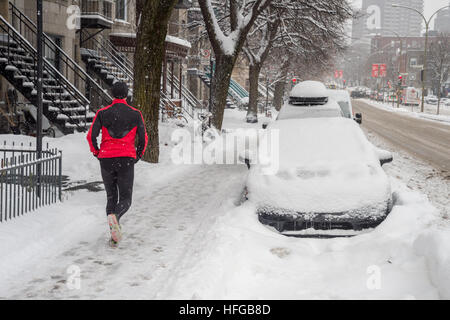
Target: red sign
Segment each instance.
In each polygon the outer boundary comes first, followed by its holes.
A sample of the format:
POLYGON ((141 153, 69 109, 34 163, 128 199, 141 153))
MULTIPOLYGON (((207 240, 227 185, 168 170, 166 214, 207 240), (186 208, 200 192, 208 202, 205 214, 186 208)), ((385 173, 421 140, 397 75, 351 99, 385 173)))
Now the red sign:
POLYGON ((334 75, 335 78, 338 79, 342 79, 343 77, 343 70, 335 70, 334 75))
POLYGON ((387 68, 386 64, 380 64, 379 67, 379 77, 383 77, 382 78, 386 77, 387 73, 387 68))
POLYGON ((374 78, 378 78, 379 76, 379 65, 377 64, 373 64, 372 67, 372 77, 374 78))

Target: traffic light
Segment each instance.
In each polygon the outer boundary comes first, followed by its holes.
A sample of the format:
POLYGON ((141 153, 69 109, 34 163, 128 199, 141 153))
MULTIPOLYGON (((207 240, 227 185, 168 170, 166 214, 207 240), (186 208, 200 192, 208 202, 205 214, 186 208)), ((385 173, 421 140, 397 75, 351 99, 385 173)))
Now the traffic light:
POLYGON ((398 77, 398 85, 399 87, 402 86, 403 77, 404 76, 400 75, 398 77))
POLYGON ((294 77, 292 80, 293 85, 295 85, 297 81, 296 77, 295 79, 294 77))

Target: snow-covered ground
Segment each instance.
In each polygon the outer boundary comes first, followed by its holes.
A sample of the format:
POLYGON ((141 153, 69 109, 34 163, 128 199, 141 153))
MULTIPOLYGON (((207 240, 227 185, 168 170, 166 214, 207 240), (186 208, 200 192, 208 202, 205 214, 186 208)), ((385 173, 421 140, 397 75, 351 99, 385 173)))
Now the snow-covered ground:
MULTIPOLYGON (((171 148, 170 133, 175 127, 164 125, 161 129, 161 164, 139 163, 136 168, 135 190, 132 208, 123 218, 124 240, 116 250, 107 246, 108 234, 104 209, 105 193, 82 190, 65 192, 63 203, 47 207, 0 225, 0 298, 164 299, 171 298, 204 299, 251 298, 297 299, 301 298, 340 299, 355 298, 450 299, 450 225, 444 214, 447 205, 444 196, 430 199, 440 210, 433 208, 425 194, 440 189, 445 181, 433 176, 422 184, 421 177, 429 174, 428 167, 416 167, 417 161, 395 153, 395 162, 386 166, 397 200, 389 217, 375 230, 350 238, 320 239, 302 239, 282 236, 260 224, 254 213, 254 206, 250 201, 240 205, 238 201, 246 180, 247 170, 244 165, 173 165, 169 157, 171 148)), ((51 146, 62 148, 64 172, 76 183, 101 181, 98 162, 90 155, 84 133, 49 140, 51 146)), ((231 129, 244 125, 245 113, 235 110, 227 110, 223 127, 231 129)))
POLYGON ((419 117, 424 119, 442 122, 450 125, 450 107, 442 105, 441 106, 439 115, 436 114, 437 106, 435 105, 425 104, 425 112, 423 113, 420 112, 420 106, 405 106, 401 105, 398 109, 396 104, 392 107, 392 103, 382 102, 378 102, 373 100, 367 99, 360 99, 368 104, 381 109, 392 112, 398 112, 410 116, 415 117, 419 117))

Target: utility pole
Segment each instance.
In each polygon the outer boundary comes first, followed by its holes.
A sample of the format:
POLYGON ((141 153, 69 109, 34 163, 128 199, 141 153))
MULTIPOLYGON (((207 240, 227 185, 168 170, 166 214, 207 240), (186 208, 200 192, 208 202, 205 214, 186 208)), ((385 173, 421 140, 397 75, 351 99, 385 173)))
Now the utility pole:
MULTIPOLYGON (((210 113, 212 112, 213 96, 213 90, 212 85, 214 73, 214 61, 212 57, 212 53, 213 51, 211 47, 210 52, 210 76, 209 97, 209 101, 208 112, 210 113)), ((209 116, 209 127, 211 127, 211 116, 209 116)))
POLYGON ((269 96, 268 98, 269 92, 269 80, 267 72, 266 75, 266 109, 265 107, 266 113, 266 117, 268 113, 268 104, 269 96))
POLYGON ((419 14, 422 18, 424 20, 426 29, 425 38, 424 59, 423 64, 422 75, 421 79, 422 83, 422 95, 421 112, 424 112, 424 102, 425 88, 426 78, 427 58, 428 36, 429 26, 433 17, 439 12, 442 10, 450 7, 450 5, 445 6, 441 8, 434 12, 428 20, 425 17, 422 12, 414 8, 397 4, 392 4, 392 7, 404 8, 410 10, 411 10, 419 14))
MULTIPOLYGON (((36 148, 37 156, 38 160, 42 158, 42 130, 43 96, 42 80, 43 74, 43 47, 42 43, 43 35, 43 11, 42 0, 37 0, 37 71, 37 117, 36 148)), ((39 163, 37 167, 37 179, 38 195, 40 198, 41 188, 41 164, 39 163)))

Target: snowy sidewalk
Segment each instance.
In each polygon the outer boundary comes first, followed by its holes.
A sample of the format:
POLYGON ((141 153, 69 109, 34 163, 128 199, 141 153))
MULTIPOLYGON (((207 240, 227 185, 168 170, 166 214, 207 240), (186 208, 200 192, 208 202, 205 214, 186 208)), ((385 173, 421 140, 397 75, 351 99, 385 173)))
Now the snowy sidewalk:
MULTIPOLYGON (((175 176, 168 174, 167 178, 153 184, 150 173, 144 171, 154 171, 141 166, 137 172, 137 180, 135 186, 137 192, 132 209, 123 217, 124 240, 117 249, 109 248, 107 244, 108 237, 102 209, 92 210, 91 214, 96 214, 94 225, 77 228, 75 237, 68 235, 72 240, 64 251, 40 260, 34 268, 24 271, 26 275, 4 282, 0 281, 0 296, 14 299, 29 298, 52 299, 94 299, 98 298, 119 299, 155 299, 172 275, 171 271, 179 262, 183 255, 194 238, 201 237, 211 226, 203 224, 205 216, 215 214, 215 210, 221 207, 223 199, 238 199, 243 187, 246 166, 194 166, 179 167, 175 176), (81 288, 77 290, 70 290, 66 285, 69 267, 80 268, 81 288)), ((70 201, 61 205, 62 211, 75 204, 70 201)), ((103 197, 96 201, 102 205, 103 197)))
MULTIPOLYGON (((431 187, 417 181, 430 174, 405 157, 397 157, 385 169, 390 175, 397 202, 388 218, 375 230, 350 238, 320 239, 304 239, 285 237, 259 223, 252 202, 237 206, 248 172, 245 165, 173 165, 168 158, 170 154, 170 130, 161 129, 161 164, 138 163, 136 170, 133 205, 122 221, 125 237, 118 249, 108 247, 108 233, 104 208, 105 192, 67 191, 65 201, 0 225, 0 299, 166 299, 170 298, 209 299, 424 299, 450 298, 450 223, 441 215, 449 207, 444 194, 432 199, 442 212, 435 209, 423 193, 441 190, 447 182, 430 178, 431 187), (79 271, 80 289, 69 288, 75 271, 79 271), (413 169, 421 170, 411 182, 413 169)), ((92 182, 101 180, 98 163, 86 150, 85 135, 78 134, 51 140, 53 147, 63 147, 63 167, 72 180, 92 182)), ((238 111, 233 111, 227 123, 232 129, 240 124, 238 111)), ((243 120, 246 113, 240 112, 243 120)))

